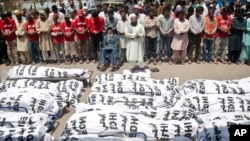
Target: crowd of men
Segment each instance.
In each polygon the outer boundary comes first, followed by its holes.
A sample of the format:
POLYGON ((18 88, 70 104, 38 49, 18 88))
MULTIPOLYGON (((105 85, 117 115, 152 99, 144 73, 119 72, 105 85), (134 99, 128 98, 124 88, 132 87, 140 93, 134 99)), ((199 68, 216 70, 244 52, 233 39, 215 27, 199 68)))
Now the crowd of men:
POLYGON ((93 62, 94 63, 99 62, 101 70, 104 70, 104 65, 107 54, 110 54, 110 67, 113 67, 117 62, 117 58, 122 62, 128 61, 132 72, 137 62, 143 70, 145 59, 147 65, 151 63, 159 65, 166 61, 170 64, 182 63, 181 64, 196 62, 197 64, 204 63, 211 63, 218 64, 219 61, 224 64, 229 64, 234 63, 238 64, 248 62, 250 58, 250 22, 249 1, 245 7, 241 5, 238 0, 228 5, 219 6, 216 0, 211 1, 207 0, 201 5, 195 0, 188 6, 183 1, 178 1, 175 6, 164 2, 161 4, 157 1, 145 1, 143 6, 137 4, 130 0, 124 4, 119 4, 113 7, 106 3, 102 5, 97 5, 95 10, 89 13, 87 7, 82 7, 78 8, 74 6, 74 0, 69 0, 69 7, 59 9, 55 4, 51 8, 51 13, 48 8, 40 11, 25 12, 17 10, 14 11, 15 19, 10 12, 2 14, 0 23, 1 33, 1 55, 0 62, 4 59, 9 61, 9 65, 30 64, 34 64, 39 63, 44 64, 51 63, 60 64, 63 62, 66 64, 80 64, 93 62), (3 47, 6 42, 7 50, 3 47))

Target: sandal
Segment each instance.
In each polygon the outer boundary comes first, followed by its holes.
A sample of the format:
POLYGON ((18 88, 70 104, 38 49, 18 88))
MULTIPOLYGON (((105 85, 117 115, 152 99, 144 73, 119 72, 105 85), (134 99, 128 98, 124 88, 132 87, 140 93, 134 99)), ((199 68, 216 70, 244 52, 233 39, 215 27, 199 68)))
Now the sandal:
POLYGON ((140 70, 145 73, 146 73, 146 72, 145 68, 141 68, 140 70))
POLYGON ((136 72, 135 71, 134 67, 133 69, 130 69, 131 74, 132 73, 136 72))
POLYGON ((103 63, 101 66, 100 64, 100 71, 104 71, 105 69, 105 67, 103 63))

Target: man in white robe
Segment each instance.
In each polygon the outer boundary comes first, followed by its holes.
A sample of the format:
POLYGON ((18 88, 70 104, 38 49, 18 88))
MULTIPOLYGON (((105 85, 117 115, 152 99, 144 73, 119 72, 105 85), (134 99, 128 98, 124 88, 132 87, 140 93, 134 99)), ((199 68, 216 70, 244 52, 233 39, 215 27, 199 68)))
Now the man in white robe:
POLYGON ((126 54, 126 47, 125 42, 126 44, 125 37, 125 28, 127 25, 128 23, 129 25, 128 19, 126 17, 126 12, 124 11, 121 12, 121 18, 122 16, 121 20, 118 21, 116 27, 117 25, 117 30, 119 35, 120 51, 119 55, 120 57, 120 62, 123 63, 125 62, 126 54))
POLYGON ((125 29, 125 36, 127 39, 126 46, 127 44, 127 49, 126 56, 128 61, 130 65, 130 69, 132 73, 135 71, 135 66, 137 62, 141 70, 144 71, 144 67, 143 56, 144 56, 143 49, 143 40, 145 36, 145 31, 143 25, 137 23, 137 17, 134 13, 132 16, 131 14, 131 23, 126 26, 125 29))
POLYGON ((28 45, 28 41, 25 33, 24 26, 25 22, 26 21, 22 20, 22 16, 20 11, 19 10, 15 10, 14 12, 17 18, 16 25, 16 29, 15 33, 17 37, 17 51, 20 53, 22 61, 23 64, 27 64, 31 63, 29 51, 28 45))

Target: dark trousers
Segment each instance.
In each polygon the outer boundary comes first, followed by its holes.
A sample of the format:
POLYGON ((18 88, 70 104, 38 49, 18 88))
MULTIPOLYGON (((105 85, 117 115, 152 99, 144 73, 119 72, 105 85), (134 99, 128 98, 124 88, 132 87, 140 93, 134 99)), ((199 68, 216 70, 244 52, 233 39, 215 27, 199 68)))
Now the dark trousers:
POLYGON ((203 61, 207 61, 208 62, 212 60, 212 55, 214 44, 214 40, 212 40, 204 39, 203 42, 204 46, 203 47, 203 56, 202 54, 203 58, 203 61))
POLYGON ((234 62, 232 63, 236 63, 238 60, 240 56, 241 51, 229 51, 228 60, 229 61, 234 62))
POLYGON ((157 41, 157 37, 155 38, 147 37, 146 35, 146 41, 145 39, 146 47, 146 54, 148 59, 153 58, 155 59, 156 57, 157 41))
POLYGON ((99 50, 100 44, 102 41, 103 37, 102 36, 102 31, 101 33, 95 34, 91 34, 92 46, 92 59, 93 59, 97 60, 98 56, 97 57, 99 50))
POLYGON ((7 46, 5 42, 4 38, 0 37, 0 62, 4 59, 6 62, 8 60, 7 47, 7 46))
POLYGON ((200 44, 201 44, 202 35, 200 34, 195 35, 191 33, 190 35, 189 33, 189 40, 190 46, 188 54, 189 61, 190 60, 194 59, 193 58, 193 52, 195 48, 195 61, 199 60, 200 58, 201 52, 201 48, 200 44))
POLYGON ((160 47, 159 58, 162 59, 163 55, 167 55, 168 59, 171 59, 172 57, 172 52, 171 45, 173 38, 173 36, 166 37, 162 36, 160 37, 161 39, 160 44, 161 42, 160 47))

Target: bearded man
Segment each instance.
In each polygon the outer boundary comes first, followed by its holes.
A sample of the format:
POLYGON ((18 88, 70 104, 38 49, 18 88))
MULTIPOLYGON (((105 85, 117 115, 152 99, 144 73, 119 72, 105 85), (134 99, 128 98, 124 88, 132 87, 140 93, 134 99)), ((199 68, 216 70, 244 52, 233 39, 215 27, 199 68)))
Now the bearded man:
POLYGON ((127 45, 127 49, 126 56, 128 61, 130 65, 130 71, 133 73, 135 70, 135 66, 137 62, 139 66, 142 71, 145 71, 143 59, 144 54, 143 51, 143 38, 145 38, 145 31, 143 25, 137 23, 137 16, 134 14, 132 14, 130 18, 131 18, 131 23, 126 26, 125 29, 125 37, 128 39, 126 45, 127 45))

